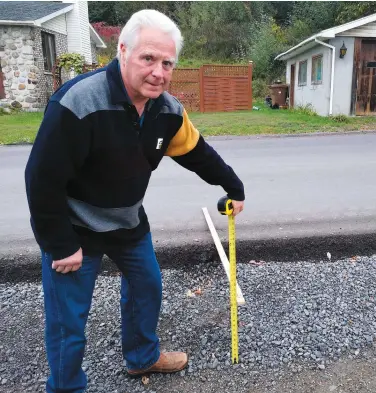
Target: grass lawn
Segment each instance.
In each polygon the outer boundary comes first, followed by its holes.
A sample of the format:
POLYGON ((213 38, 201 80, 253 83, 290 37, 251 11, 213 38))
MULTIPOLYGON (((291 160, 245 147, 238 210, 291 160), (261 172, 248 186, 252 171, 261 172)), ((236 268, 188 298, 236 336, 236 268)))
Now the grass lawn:
MULTIPOLYGON (((204 136, 225 135, 244 135, 277 134, 309 133, 314 132, 332 132, 358 130, 376 130, 376 118, 372 117, 345 117, 343 122, 336 121, 332 118, 326 117, 314 116, 304 111, 274 110, 267 108, 261 103, 254 103, 262 109, 258 111, 245 111, 218 113, 191 113, 190 117, 193 123, 204 136)), ((19 113, 21 114, 4 115, 0 115, 0 144, 25 143, 32 143, 42 119, 42 113, 19 113)))
POLYGON ((0 144, 25 143, 32 143, 34 140, 38 129, 42 120, 43 113, 39 112, 28 113, 24 112, 22 113, 7 115, 0 115, 0 144))

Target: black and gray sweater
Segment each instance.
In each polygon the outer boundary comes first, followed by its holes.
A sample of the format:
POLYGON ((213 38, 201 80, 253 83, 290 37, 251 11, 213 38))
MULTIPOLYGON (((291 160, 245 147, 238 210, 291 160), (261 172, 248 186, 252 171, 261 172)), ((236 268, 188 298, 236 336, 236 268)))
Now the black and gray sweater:
POLYGON ((51 97, 29 158, 25 172, 26 188, 34 235, 41 248, 52 254, 55 261, 73 254, 81 247, 90 251, 118 245, 128 241, 136 241, 150 230, 148 221, 142 204, 151 174, 165 155, 172 157, 177 163, 196 173, 209 184, 222 186, 231 199, 244 200, 244 186, 234 172, 206 142, 192 124, 180 102, 166 92, 155 100, 148 100, 142 120, 142 126, 137 112, 127 96, 118 67, 118 62, 115 58, 107 67, 77 77, 66 83, 51 97))

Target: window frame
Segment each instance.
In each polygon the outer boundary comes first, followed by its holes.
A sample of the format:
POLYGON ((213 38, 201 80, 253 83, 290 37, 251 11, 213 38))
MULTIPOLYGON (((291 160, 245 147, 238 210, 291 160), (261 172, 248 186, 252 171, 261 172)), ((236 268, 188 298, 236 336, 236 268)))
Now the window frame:
MULTIPOLYGON (((319 54, 319 55, 312 56, 312 60, 311 75, 311 84, 314 85, 319 85, 323 83, 323 54, 319 54), (316 59, 321 59, 321 80, 314 80, 314 61, 318 60, 316 59)), ((316 79, 317 77, 317 72, 316 74, 316 79)))
POLYGON ((305 86, 307 85, 308 73, 308 59, 307 59, 299 62, 298 73, 298 86, 305 86), (306 64, 305 77, 305 81, 302 82, 300 78, 301 74, 300 75, 301 69, 301 65, 305 63, 306 64))
POLYGON ((44 64, 44 71, 52 73, 56 60, 56 46, 55 35, 44 31, 41 32, 42 48, 44 64))

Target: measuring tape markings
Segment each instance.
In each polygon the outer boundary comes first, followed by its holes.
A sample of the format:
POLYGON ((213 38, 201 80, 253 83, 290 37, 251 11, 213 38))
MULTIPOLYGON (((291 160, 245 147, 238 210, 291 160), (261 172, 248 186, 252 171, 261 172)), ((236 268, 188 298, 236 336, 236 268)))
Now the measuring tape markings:
POLYGON ((235 222, 235 218, 233 215, 233 209, 232 200, 226 197, 222 197, 218 202, 217 206, 220 213, 228 216, 229 247, 230 278, 230 297, 231 331, 232 353, 232 363, 238 363, 238 316, 237 312, 236 277, 237 274, 236 269, 236 243, 235 222))
POLYGON ((232 351, 232 362, 234 363, 239 361, 238 354, 238 318, 237 309, 236 286, 236 277, 237 273, 236 268, 236 248, 235 217, 232 215, 228 215, 229 241, 229 249, 230 271, 230 298, 231 320, 232 351))

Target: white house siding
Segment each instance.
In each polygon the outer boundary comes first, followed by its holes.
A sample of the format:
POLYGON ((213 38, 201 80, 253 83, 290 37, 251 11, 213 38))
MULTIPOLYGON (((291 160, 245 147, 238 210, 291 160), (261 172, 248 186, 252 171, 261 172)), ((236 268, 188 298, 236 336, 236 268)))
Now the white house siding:
POLYGON ((67 33, 66 14, 62 14, 44 23, 42 23, 42 28, 48 29, 66 35, 67 33))
POLYGON ((63 1, 75 4, 73 10, 67 13, 67 20, 68 42, 68 51, 72 53, 79 53, 84 55, 86 62, 91 63, 92 61, 90 38, 88 15, 88 8, 87 1, 63 1))
POLYGON ((82 54, 85 56, 86 62, 90 63, 92 62, 91 43, 89 23, 88 6, 87 1, 78 1, 79 12, 80 22, 80 31, 82 46, 82 54))
POLYGON ((376 22, 372 22, 372 23, 367 24, 344 32, 337 35, 337 36, 350 37, 364 37, 362 38, 376 37, 376 22))
POLYGON ((336 37, 335 39, 331 39, 329 44, 335 46, 335 66, 334 81, 333 104, 333 115, 341 114, 350 115, 351 107, 352 80, 353 74, 354 50, 355 39, 351 37, 336 37), (344 42, 347 49, 347 53, 343 59, 339 58, 340 48, 343 44, 344 42))
POLYGON ((331 62, 331 49, 321 45, 318 45, 305 52, 300 54, 293 58, 288 60, 287 62, 286 83, 294 83, 295 88, 294 99, 294 106, 306 105, 311 104, 315 110, 320 115, 325 116, 329 115, 330 88, 331 62), (323 54, 322 84, 311 84, 312 64, 312 57, 323 54), (304 86, 298 86, 299 62, 307 59, 307 84, 304 86), (292 64, 295 64, 295 81, 290 81, 290 72, 292 64))

